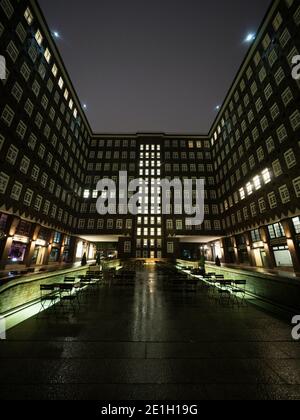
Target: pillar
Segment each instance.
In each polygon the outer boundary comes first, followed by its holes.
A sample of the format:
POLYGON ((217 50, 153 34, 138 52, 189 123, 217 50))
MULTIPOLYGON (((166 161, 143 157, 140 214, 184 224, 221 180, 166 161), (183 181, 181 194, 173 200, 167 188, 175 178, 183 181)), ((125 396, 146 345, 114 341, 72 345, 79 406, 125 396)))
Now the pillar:
POLYGON ((295 235, 295 231, 293 223, 291 219, 287 219, 281 222, 284 229, 287 240, 287 243, 291 256, 295 272, 300 272, 300 252, 298 244, 295 235))
POLYGON ((222 238, 221 241, 222 258, 222 262, 225 263, 230 263, 230 258, 228 250, 227 238, 222 238))
POLYGON ((0 269, 4 269, 8 262, 8 257, 12 244, 13 240, 13 236, 15 235, 20 219, 18 217, 10 216, 9 216, 7 225, 5 233, 6 236, 0 241, 0 253, 1 257, 0 264, 0 269))
POLYGON ((25 255, 24 262, 24 263, 26 267, 30 267, 32 262, 32 258, 34 254, 36 243, 37 238, 38 240, 39 231, 40 233, 41 226, 36 224, 33 224, 31 228, 30 238, 31 240, 28 248, 25 255))
POLYGON ((255 259, 254 258, 251 246, 252 246, 252 241, 250 232, 246 232, 244 233, 246 244, 248 256, 250 263, 250 265, 255 267, 256 265, 255 259))
POLYGON ((241 263, 239 254, 237 244, 237 240, 236 236, 233 236, 232 239, 232 245, 234 249, 235 258, 235 262, 238 264, 240 264, 241 263))
POLYGON ((266 254, 267 262, 267 267, 265 268, 273 269, 276 267, 276 263, 274 255, 270 242, 269 232, 268 231, 267 226, 264 226, 260 228, 260 230, 261 238, 264 244, 264 249, 266 254))

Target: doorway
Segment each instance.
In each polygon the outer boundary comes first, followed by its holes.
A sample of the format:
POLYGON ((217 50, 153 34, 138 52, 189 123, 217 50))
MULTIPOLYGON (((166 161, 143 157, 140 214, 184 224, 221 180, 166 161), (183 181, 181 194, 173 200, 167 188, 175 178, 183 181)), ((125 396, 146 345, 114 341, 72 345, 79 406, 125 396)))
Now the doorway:
POLYGON ((37 248, 36 265, 43 265, 44 261, 45 252, 46 248, 44 247, 39 247, 37 248))

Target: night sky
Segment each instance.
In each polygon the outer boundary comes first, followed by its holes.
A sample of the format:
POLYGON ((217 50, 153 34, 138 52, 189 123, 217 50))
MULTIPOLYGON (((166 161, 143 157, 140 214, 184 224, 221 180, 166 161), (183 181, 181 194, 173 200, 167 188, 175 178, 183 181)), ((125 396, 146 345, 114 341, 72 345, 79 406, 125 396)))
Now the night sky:
POLYGON ((60 32, 61 36, 57 43, 80 100, 88 105, 87 116, 95 132, 106 133, 166 132, 167 133, 207 134, 216 115, 216 106, 222 103, 249 47, 243 40, 249 32, 257 32, 271 0, 97 0, 39 0, 51 30, 60 32))

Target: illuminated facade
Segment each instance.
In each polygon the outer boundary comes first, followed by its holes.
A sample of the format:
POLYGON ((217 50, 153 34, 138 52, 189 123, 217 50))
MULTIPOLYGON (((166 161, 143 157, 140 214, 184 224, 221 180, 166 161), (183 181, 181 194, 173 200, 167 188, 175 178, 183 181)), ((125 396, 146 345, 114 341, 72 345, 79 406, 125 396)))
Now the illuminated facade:
POLYGON ((17 263, 29 266, 65 261, 70 262, 80 258, 84 252, 93 257, 93 243, 98 242, 114 244, 121 258, 199 258, 202 253, 212 260, 219 256, 227 263, 269 267, 288 266, 300 271, 300 206, 299 139, 300 125, 299 94, 300 82, 292 78, 292 58, 300 53, 300 3, 292 0, 276 0, 271 7, 244 61, 208 135, 198 136, 157 134, 115 135, 103 135, 93 133, 54 42, 53 38, 35 0, 19 1, 1 0, 0 44, 7 63, 7 79, 0 82, 0 238, 1 266, 17 263), (170 216, 152 213, 154 180, 161 178, 204 178, 206 183, 205 200, 205 219, 203 225, 194 227, 186 225, 186 215, 178 216, 173 207, 170 216), (105 177, 118 181, 119 171, 127 171, 129 179, 143 178, 149 181, 143 206, 147 209, 136 216, 126 215, 101 216, 96 212, 97 182, 105 177))

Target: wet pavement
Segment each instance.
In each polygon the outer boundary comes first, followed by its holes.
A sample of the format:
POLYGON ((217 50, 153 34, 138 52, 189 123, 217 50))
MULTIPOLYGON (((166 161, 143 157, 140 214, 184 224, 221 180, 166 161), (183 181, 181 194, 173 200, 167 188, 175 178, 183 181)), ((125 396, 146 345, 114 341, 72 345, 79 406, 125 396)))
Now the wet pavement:
POLYGON ((300 399, 300 342, 293 341, 291 337, 292 326, 271 314, 251 305, 241 307, 223 306, 202 291, 186 293, 165 290, 162 286, 163 280, 152 267, 138 272, 135 286, 121 286, 103 287, 84 297, 79 312, 56 316, 52 311, 30 319, 7 332, 7 340, 0 341, 0 399, 40 399, 151 400, 256 399, 300 399))

